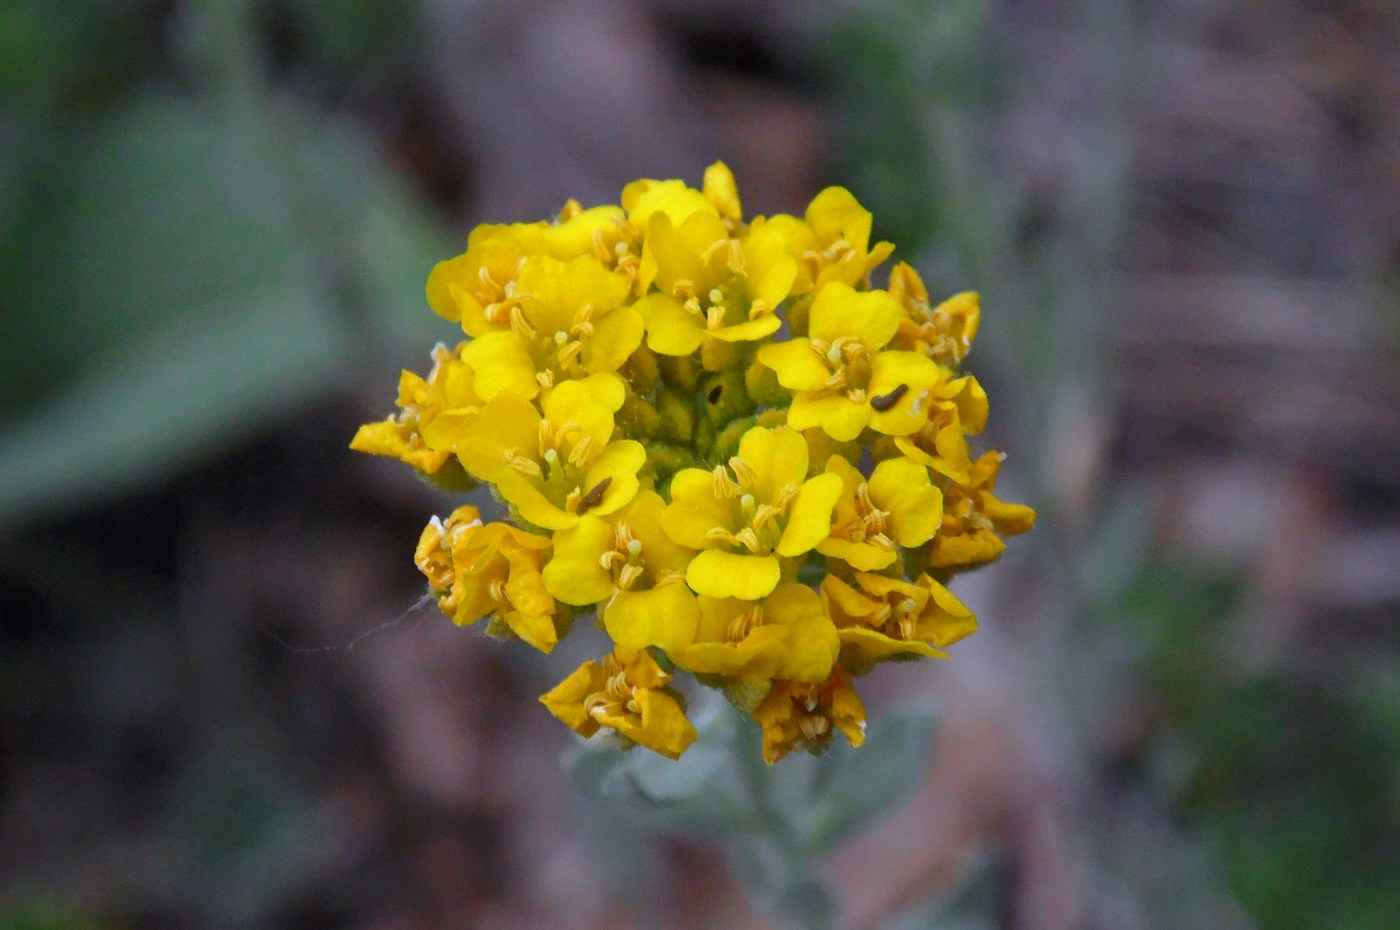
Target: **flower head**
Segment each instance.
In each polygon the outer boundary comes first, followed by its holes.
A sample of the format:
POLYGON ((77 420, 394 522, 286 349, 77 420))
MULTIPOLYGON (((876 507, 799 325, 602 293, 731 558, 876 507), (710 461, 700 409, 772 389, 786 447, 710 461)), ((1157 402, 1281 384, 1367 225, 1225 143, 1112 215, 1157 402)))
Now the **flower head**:
POLYGON ((870 279, 894 246, 873 240, 874 218, 846 188, 826 188, 798 215, 746 216, 732 171, 716 162, 697 188, 679 179, 642 179, 626 185, 617 203, 586 207, 571 200, 549 221, 477 227, 460 255, 436 264, 427 279, 427 303, 469 337, 454 348, 437 347, 429 374, 402 373, 396 413, 357 431, 352 448, 403 460, 446 490, 484 486, 506 510, 506 520, 486 521, 470 502, 428 522, 414 556, 434 599, 451 620, 550 651, 570 630, 575 614, 592 612, 612 651, 583 665, 540 699, 551 713, 584 738, 604 733, 675 759, 697 738, 672 675, 718 690, 762 726, 762 755, 770 764, 798 747, 819 753, 839 731, 856 747, 864 742, 865 710, 852 681, 887 661, 939 656, 976 628, 976 617, 943 585, 957 573, 997 557, 1009 536, 1030 529, 1035 511, 994 495, 1001 455, 972 449, 988 418, 987 395, 961 367, 981 322, 978 296, 968 290, 935 305, 914 268, 896 263, 883 290, 870 279))

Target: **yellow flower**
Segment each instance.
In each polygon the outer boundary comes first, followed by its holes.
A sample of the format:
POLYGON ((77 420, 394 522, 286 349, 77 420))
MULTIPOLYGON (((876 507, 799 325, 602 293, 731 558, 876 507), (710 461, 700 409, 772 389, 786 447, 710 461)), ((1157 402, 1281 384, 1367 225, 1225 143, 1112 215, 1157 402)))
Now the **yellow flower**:
POLYGON ((881 242, 871 247, 869 243, 873 217, 848 190, 842 187, 828 187, 817 195, 808 206, 804 218, 816 241, 802 254, 812 274, 814 290, 830 282, 839 282, 853 286, 865 281, 870 271, 884 261, 894 250, 893 243, 881 242))
POLYGON ((939 386, 932 394, 929 409, 929 418, 917 432, 907 437, 894 437, 893 442, 899 451, 914 461, 931 468, 955 482, 964 483, 969 481, 972 464, 965 435, 980 433, 985 426, 988 415, 987 396, 973 376, 965 376, 939 386))
POLYGON ((1029 531, 1034 526, 1035 512, 1031 507, 1001 501, 993 494, 1003 454, 988 451, 973 464, 967 483, 951 485, 946 491, 944 521, 930 547, 930 567, 938 569, 957 569, 994 560, 1005 550, 1003 535, 1015 535, 1029 531))
POLYGON ((919 352, 950 368, 957 368, 966 356, 977 333, 980 322, 980 299, 976 292, 961 292, 931 308, 927 289, 916 271, 909 264, 899 263, 891 271, 888 291, 905 311, 893 343, 898 348, 919 352))
POLYGON ((812 683, 826 680, 841 648, 837 633, 818 595, 806 585, 785 582, 761 601, 699 597, 699 624, 692 643, 683 649, 669 653, 677 666, 697 674, 722 676, 728 679, 765 681, 775 678, 812 683))
POLYGON ((487 403, 474 421, 463 429, 428 429, 424 436, 431 447, 452 450, 471 474, 495 485, 498 492, 530 523, 553 531, 573 527, 584 512, 603 517, 624 507, 640 488, 637 472, 647 460, 645 447, 633 440, 610 441, 614 430, 613 413, 621 406, 624 390, 620 380, 613 375, 596 375, 580 381, 567 381, 555 388, 544 401, 543 414, 530 402, 512 394, 500 394, 487 403))
POLYGON ((942 493, 932 486, 925 466, 904 458, 889 459, 878 464, 869 480, 844 458, 832 455, 827 464, 827 471, 842 477, 843 491, 835 510, 835 517, 830 536, 815 548, 824 555, 841 559, 859 571, 886 569, 898 559, 896 546, 911 548, 922 545, 934 535, 942 519, 942 493))
POLYGON ((569 200, 562 210, 555 225, 547 232, 548 254, 556 259, 568 260, 589 254, 607 269, 619 272, 630 282, 635 279, 639 262, 641 234, 627 218, 626 212, 617 206, 607 205, 585 209, 575 201, 569 200))
POLYGON ((450 452, 429 448, 423 439, 422 429, 443 414, 460 422, 475 418, 483 402, 475 393, 473 372, 459 358, 461 346, 452 351, 440 343, 433 351, 433 367, 426 379, 406 370, 401 373, 397 402, 401 411, 383 421, 360 426, 349 447, 357 451, 394 457, 429 475, 438 473, 452 457, 450 452))
POLYGON ((648 223, 639 279, 640 284, 657 288, 634 305, 646 322, 648 348, 663 355, 690 355, 709 340, 730 343, 753 341, 770 336, 780 328, 782 321, 774 312, 789 292, 797 273, 797 263, 774 241, 763 239, 734 239, 719 214, 698 209, 676 224, 666 212, 653 213, 648 223))
POLYGON ((511 633, 543 652, 549 653, 558 642, 555 602, 545 588, 539 571, 551 545, 550 540, 502 523, 482 524, 476 507, 464 506, 453 512, 445 523, 435 516, 422 533, 414 559, 438 596, 439 608, 458 625, 470 625, 485 616, 494 615, 511 633))
POLYGON ((479 336, 492 331, 510 329, 512 313, 519 307, 515 299, 515 281, 525 256, 542 252, 546 249, 549 223, 483 225, 476 227, 469 236, 467 249, 463 254, 436 264, 429 275, 426 287, 427 300, 434 311, 448 320, 459 322, 468 335, 479 336))
POLYGON ((574 527, 555 533, 553 557, 543 572, 545 588, 559 600, 577 606, 603 603, 600 614, 610 638, 621 647, 639 649, 655 645, 671 653, 691 643, 700 617, 695 596, 685 584, 685 570, 694 552, 673 542, 661 528, 660 517, 666 505, 655 491, 641 490, 627 507, 606 518, 585 514, 574 527))
POLYGON ((809 336, 764 345, 757 354, 758 361, 774 370, 781 385, 795 392, 787 423, 798 431, 820 426, 829 436, 842 441, 855 439, 866 426, 888 435, 905 435, 916 431, 927 416, 927 397, 932 388, 946 377, 946 372, 928 358, 915 352, 882 351, 898 328, 901 310, 885 291, 858 292, 843 283, 828 284, 817 293, 810 310, 809 336))
POLYGON ((610 271, 590 256, 580 256, 565 262, 546 255, 524 258, 513 292, 516 303, 508 330, 483 334, 466 345, 462 357, 476 372, 476 391, 487 402, 503 392, 530 399, 564 378, 579 378, 588 374, 611 373, 620 369, 642 340, 643 320, 634 308, 621 305, 631 287, 626 275, 610 271))
POLYGON ((898 655, 948 656, 940 649, 976 631, 976 618, 950 591, 927 575, 921 575, 914 583, 882 575, 860 572, 855 577, 857 588, 832 575, 823 579, 821 590, 843 645, 852 655, 843 655, 843 661, 859 672, 879 660, 898 655))
POLYGON ((797 432, 754 427, 740 439, 738 454, 711 472, 694 468, 677 471, 670 486, 672 502, 660 518, 665 532, 679 545, 702 550, 691 562, 686 573, 687 584, 700 595, 757 600, 773 592, 783 574, 778 557, 795 557, 810 551, 828 535, 831 514, 843 486, 837 474, 822 474, 806 480, 809 451, 797 432))
POLYGON ((815 753, 824 750, 837 730, 843 733, 853 747, 860 747, 865 741, 865 707, 853 687, 847 670, 836 664, 827 679, 817 685, 776 680, 767 695, 753 711, 753 717, 762 727, 764 760, 771 765, 795 748, 804 748, 815 753))
POLYGON ((599 662, 588 662, 540 699, 550 712, 581 736, 590 737, 604 727, 613 729, 624 739, 675 759, 698 737, 675 694, 666 687, 670 677, 646 651, 619 647, 599 662))

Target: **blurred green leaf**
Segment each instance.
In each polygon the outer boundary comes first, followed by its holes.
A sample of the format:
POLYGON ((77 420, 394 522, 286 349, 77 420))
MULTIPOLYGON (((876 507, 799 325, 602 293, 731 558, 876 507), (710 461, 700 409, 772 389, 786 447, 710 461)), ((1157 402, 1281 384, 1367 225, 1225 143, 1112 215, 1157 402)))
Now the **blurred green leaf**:
POLYGON ((282 412, 287 401, 329 377, 347 342, 285 204, 286 193, 267 155, 266 127, 248 114, 212 112, 174 98, 150 98, 123 109, 103 124, 72 139, 65 157, 33 185, 26 215, 12 228, 1 275, 7 289, 1 415, 9 422, 0 452, 0 522, 67 498, 128 488, 225 442, 257 418, 282 412))
POLYGON ((438 234, 405 193, 384 179, 362 137, 292 107, 212 106, 170 96, 150 96, 123 106, 99 125, 67 134, 58 156, 28 186, 0 249, 0 284, 5 294, 0 352, 0 523, 143 486, 244 437, 259 424, 281 417, 367 370, 366 357, 385 357, 382 372, 391 381, 403 340, 421 339, 434 317, 423 308, 422 280, 441 247, 438 234))

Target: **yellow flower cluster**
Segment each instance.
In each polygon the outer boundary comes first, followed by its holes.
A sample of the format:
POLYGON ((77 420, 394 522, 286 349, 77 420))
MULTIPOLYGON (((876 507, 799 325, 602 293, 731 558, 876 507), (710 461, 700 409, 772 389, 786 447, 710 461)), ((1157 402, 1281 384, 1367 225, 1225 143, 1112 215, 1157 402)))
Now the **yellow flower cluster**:
POLYGON ((360 428, 351 448, 400 459, 450 490, 488 484, 508 510, 509 522, 483 522, 477 507, 463 506, 424 529, 415 557, 444 613, 463 626, 488 617, 487 630, 550 652, 579 611, 593 611, 615 648, 579 669, 540 699, 555 716, 585 737, 603 729, 675 759, 697 737, 672 678, 678 670, 722 691, 762 725, 764 758, 771 763, 796 747, 820 751, 839 730, 856 746, 864 740, 865 712, 851 681, 883 660, 935 655, 976 628, 975 616, 944 586, 952 574, 997 558, 1007 536, 1030 529, 1035 512, 994 496, 1000 453, 971 456, 967 439, 987 423, 988 399, 975 378, 959 371, 980 322, 978 296, 967 292, 934 305, 914 268, 897 263, 884 290, 871 287, 871 274, 893 251, 891 243, 870 243, 872 215, 843 187, 823 190, 801 216, 743 217, 732 173, 716 162, 697 191, 678 180, 632 182, 616 204, 585 209, 571 200, 553 222, 479 226, 469 235, 465 253, 435 266, 426 285, 429 305, 469 337, 454 348, 438 346, 427 378, 403 372, 395 416, 360 428))

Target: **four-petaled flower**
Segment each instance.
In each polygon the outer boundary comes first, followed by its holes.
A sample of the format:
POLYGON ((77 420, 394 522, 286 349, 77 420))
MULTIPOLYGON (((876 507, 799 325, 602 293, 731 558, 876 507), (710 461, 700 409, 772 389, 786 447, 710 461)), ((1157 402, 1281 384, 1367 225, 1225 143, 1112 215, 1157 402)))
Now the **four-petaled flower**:
POLYGON ((842 488, 840 477, 827 473, 806 480, 809 452, 801 436, 792 430, 772 430, 756 427, 743 434, 737 455, 711 471, 692 468, 676 473, 670 487, 672 502, 662 516, 662 526, 674 542, 700 551, 687 567, 686 581, 700 595, 756 600, 770 594, 782 579, 781 557, 799 557, 816 547, 828 535, 831 514, 842 488))
POLYGON ((859 292, 844 284, 833 282, 818 292, 810 309, 809 336, 767 344, 758 351, 758 361, 774 370, 780 384, 795 393, 788 414, 788 425, 797 430, 819 427, 839 441, 855 440, 867 426, 887 435, 905 435, 916 431, 927 416, 927 397, 932 388, 947 377, 947 372, 921 353, 885 349, 898 328, 901 309, 885 291, 859 292))
POLYGON ((540 699, 550 712, 581 736, 590 737, 604 727, 612 729, 623 739, 646 747, 671 758, 678 758, 698 735, 686 716, 676 693, 667 687, 670 677, 647 651, 618 647, 599 662, 588 662, 540 699))

